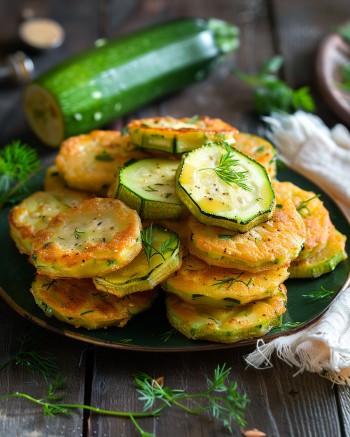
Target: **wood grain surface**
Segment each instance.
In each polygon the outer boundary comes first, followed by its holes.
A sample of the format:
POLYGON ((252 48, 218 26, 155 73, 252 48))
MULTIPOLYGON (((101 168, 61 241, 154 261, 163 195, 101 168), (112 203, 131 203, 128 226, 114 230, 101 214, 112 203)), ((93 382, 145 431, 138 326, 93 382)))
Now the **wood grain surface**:
MULTIPOLYGON (((263 61, 279 52, 285 57, 284 77, 291 86, 313 85, 313 58, 319 40, 328 30, 331 23, 340 24, 350 13, 350 3, 344 0, 226 0, 100 0, 82 1, 55 0, 50 2, 33 2, 31 6, 43 15, 57 19, 68 33, 63 47, 49 53, 33 55, 37 71, 41 72, 70 55, 90 46, 98 37, 109 37, 164 20, 187 16, 222 18, 241 27, 241 47, 235 54, 228 56, 208 79, 143 108, 123 120, 118 120, 111 126, 119 130, 130 118, 169 115, 179 117, 201 114, 222 118, 242 131, 264 135, 264 127, 253 111, 253 94, 250 87, 237 79, 230 71, 233 66, 253 75, 261 68, 263 61)), ((224 351, 170 354, 141 353, 93 347, 85 351, 86 345, 66 338, 52 335, 52 346, 59 358, 63 376, 68 378, 67 401, 75 403, 89 403, 93 406, 112 410, 141 412, 143 405, 139 400, 131 374, 137 371, 143 371, 154 377, 164 376, 166 386, 185 390, 190 393, 198 393, 203 391, 216 366, 226 364, 232 368, 230 379, 237 381, 240 392, 246 392, 250 401, 246 411, 247 429, 258 428, 271 437, 327 437, 350 436, 350 390, 346 387, 333 388, 329 381, 309 373, 295 375, 297 370, 276 359, 271 360, 274 367, 259 371, 247 367, 243 356, 252 350, 241 348, 224 351)), ((53 437, 63 436, 104 437, 120 436, 131 437, 140 435, 130 420, 79 411, 77 416, 49 418, 43 416, 40 409, 23 400, 0 401, 0 436, 53 437)), ((165 409, 160 419, 139 419, 141 427, 159 437, 218 437, 230 435, 221 422, 195 417, 175 407, 165 409)), ((21 138, 39 149, 40 155, 46 159, 52 158, 54 152, 41 144, 28 129, 20 107, 20 89, 1 86, 0 91, 0 146, 15 138, 21 138)), ((46 391, 46 382, 11 363, 0 375, 0 394, 23 391, 37 397, 43 396, 46 391)), ((16 350, 15 332, 20 329, 30 329, 31 325, 0 301, 1 320, 0 365, 16 350)), ((30 4, 25 0, 14 0, 0 3, 0 55, 15 46, 15 32, 20 10, 30 4)), ((329 125, 339 122, 316 93, 318 112, 329 125)), ((233 423, 233 436, 241 436, 239 428, 233 423)))

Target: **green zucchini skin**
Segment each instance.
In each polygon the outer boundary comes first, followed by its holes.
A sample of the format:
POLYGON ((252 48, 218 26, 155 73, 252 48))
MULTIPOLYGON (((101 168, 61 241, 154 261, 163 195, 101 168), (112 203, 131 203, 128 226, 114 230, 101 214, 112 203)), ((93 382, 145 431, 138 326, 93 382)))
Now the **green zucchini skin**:
MULTIPOLYGON (((23 100, 26 114, 29 121, 26 97, 34 84, 45 89, 57 104, 61 113, 56 116, 63 121, 62 134, 55 136, 55 142, 61 137, 60 141, 70 136, 89 131, 125 114, 146 103, 203 78, 208 75, 220 55, 237 47, 238 43, 238 29, 220 20, 183 19, 168 22, 138 31, 112 40, 101 47, 94 47, 71 58, 45 73, 25 88, 23 100), (232 34, 225 37, 225 30, 232 34), (214 21, 219 23, 215 28, 214 21)), ((38 136, 45 142, 43 135, 38 136)), ((54 146, 59 144, 48 144, 54 146)))

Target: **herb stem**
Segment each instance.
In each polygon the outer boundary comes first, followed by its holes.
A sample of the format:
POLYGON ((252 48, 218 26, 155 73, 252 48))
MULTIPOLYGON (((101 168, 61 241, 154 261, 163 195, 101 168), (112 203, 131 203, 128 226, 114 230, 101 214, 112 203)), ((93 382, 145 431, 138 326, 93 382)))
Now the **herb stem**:
POLYGON ((144 413, 136 413, 118 412, 107 410, 97 408, 86 405, 68 404, 53 404, 46 402, 43 400, 38 400, 30 396, 23 393, 17 393, 13 394, 0 396, 0 400, 1 399, 16 397, 21 397, 44 407, 62 408, 69 409, 67 408, 74 409, 79 409, 79 408, 92 411, 101 414, 112 415, 116 416, 133 418, 134 417, 156 417, 160 416, 158 409, 154 412, 144 413))

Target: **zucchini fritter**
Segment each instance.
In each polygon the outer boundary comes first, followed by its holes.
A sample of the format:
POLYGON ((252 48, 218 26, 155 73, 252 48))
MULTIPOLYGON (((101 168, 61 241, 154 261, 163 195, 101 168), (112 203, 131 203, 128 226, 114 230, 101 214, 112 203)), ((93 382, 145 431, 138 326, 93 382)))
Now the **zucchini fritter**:
POLYGON ((102 293, 96 290, 91 279, 53 279, 47 276, 41 275, 37 275, 32 284, 31 292, 40 308, 44 311, 47 316, 53 316, 60 320, 73 325, 77 328, 82 327, 89 329, 95 329, 104 328, 114 325, 123 326, 135 315, 150 308, 154 300, 158 296, 158 291, 152 290, 146 292, 134 294, 127 299, 120 299, 107 293, 102 293))
POLYGON ((69 138, 62 143, 59 154, 56 158, 56 164, 60 173, 64 178, 68 186, 79 189, 93 192, 106 197, 109 185, 114 182, 116 174, 124 164, 132 158, 139 159, 149 156, 139 150, 135 150, 135 146, 131 144, 129 135, 121 135, 120 132, 110 131, 92 131, 91 133, 69 138))
POLYGON ((267 141, 257 136, 246 133, 239 132, 235 136, 236 142, 233 147, 252 158, 258 162, 265 167, 271 179, 275 177, 277 172, 275 158, 276 152, 272 145, 267 141))
POLYGON ((343 260, 347 259, 347 254, 345 251, 346 236, 345 236, 339 232, 333 227, 329 238, 324 247, 323 247, 316 253, 308 259, 294 261, 289 268, 290 276, 292 278, 316 278, 326 273, 333 271, 338 264, 343 260))
POLYGON ((45 229, 55 216, 95 196, 90 193, 66 188, 62 188, 56 190, 43 192, 41 191, 35 192, 12 209, 9 214, 10 234, 15 242, 17 247, 21 253, 30 254, 31 250, 32 241, 36 233, 41 229, 45 229))
POLYGON ((66 187, 66 183, 64 179, 59 173, 58 168, 56 165, 51 165, 53 166, 48 167, 46 171, 46 176, 43 182, 45 191, 50 191, 61 188, 65 188, 66 187))
MULTIPOLYGON (((332 224, 330 219, 328 210, 324 207, 323 202, 318 197, 301 206, 299 212, 303 219, 306 230, 306 238, 303 249, 296 260, 301 260, 309 258, 321 250, 325 245, 330 235, 332 228, 332 224)), ((300 204, 315 196, 315 193, 303 190, 290 182, 283 182, 273 181, 273 187, 277 195, 286 198, 290 198, 294 204, 297 209, 300 204)))
POLYGON ((210 142, 221 141, 226 141, 232 145, 235 141, 235 134, 239 133, 237 129, 219 119, 212 119, 206 116, 178 119, 168 116, 166 117, 159 117, 136 120, 131 121, 128 125, 131 137, 131 141, 134 145, 146 149, 155 155, 178 157, 184 153, 198 148, 210 142))
POLYGON ((233 343, 244 339, 266 335, 273 327, 279 326, 282 322, 282 315, 285 311, 286 293, 286 289, 284 285, 280 285, 278 293, 273 297, 262 300, 258 300, 246 305, 233 308, 220 308, 207 305, 198 305, 185 302, 175 295, 169 294, 166 301, 167 309, 167 316, 172 326, 178 330, 188 338, 193 339, 207 340, 224 343, 233 343))
POLYGON ((56 216, 45 230, 41 230, 35 235, 32 245, 30 261, 37 269, 39 273, 54 277, 63 277, 86 278, 105 275, 123 267, 132 261, 140 251, 142 246, 140 235, 141 227, 141 222, 136 212, 130 209, 118 200, 96 198, 85 202, 56 216))
POLYGON ((182 261, 180 250, 180 241, 177 234, 159 225, 155 225, 151 227, 144 228, 142 232, 152 232, 152 244, 153 248, 145 247, 149 252, 149 262, 144 248, 131 263, 119 270, 102 277, 92 278, 97 289, 122 297, 135 292, 153 289, 157 285, 174 272, 180 268, 182 261))
POLYGON ((210 305, 214 306, 232 308, 238 305, 244 305, 252 301, 262 299, 273 296, 278 290, 278 288, 289 276, 287 268, 283 268, 265 271, 258 273, 253 273, 213 266, 208 266, 204 261, 192 255, 184 259, 180 269, 166 279, 162 284, 163 289, 178 296, 183 300, 189 303, 210 305))
POLYGON ((290 199, 277 197, 276 203, 283 206, 275 210, 272 219, 255 227, 244 234, 234 232, 218 227, 203 225, 192 215, 188 222, 190 233, 190 251, 195 255, 211 265, 233 268, 255 272, 289 266, 292 260, 297 257, 304 243, 306 233, 303 220, 290 199))

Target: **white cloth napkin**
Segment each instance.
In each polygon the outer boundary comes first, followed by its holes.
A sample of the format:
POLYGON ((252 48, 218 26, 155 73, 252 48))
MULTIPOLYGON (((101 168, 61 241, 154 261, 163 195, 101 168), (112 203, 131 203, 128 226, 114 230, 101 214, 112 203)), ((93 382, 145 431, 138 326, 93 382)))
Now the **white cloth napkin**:
MULTIPOLYGON (((326 127, 319 117, 299 111, 292 115, 276 113, 262 119, 271 127, 270 138, 277 149, 278 157, 290 167, 302 173, 314 181, 341 202, 350 217, 350 133, 343 125, 336 125, 331 131, 326 127)), ((296 374, 305 370, 318 373, 336 383, 350 386, 350 288, 342 292, 323 316, 311 326, 295 334, 287 336, 282 336, 266 344, 260 339, 254 352, 245 357, 248 364, 256 368, 271 367, 270 356, 275 350, 278 357, 289 364, 300 368, 296 374)))

